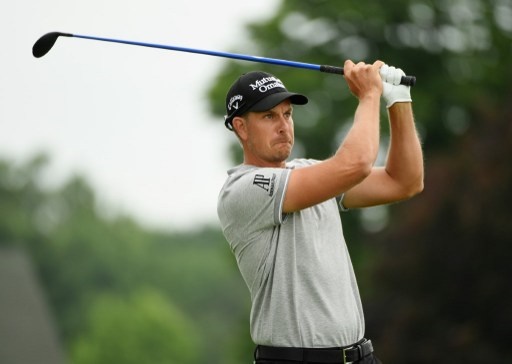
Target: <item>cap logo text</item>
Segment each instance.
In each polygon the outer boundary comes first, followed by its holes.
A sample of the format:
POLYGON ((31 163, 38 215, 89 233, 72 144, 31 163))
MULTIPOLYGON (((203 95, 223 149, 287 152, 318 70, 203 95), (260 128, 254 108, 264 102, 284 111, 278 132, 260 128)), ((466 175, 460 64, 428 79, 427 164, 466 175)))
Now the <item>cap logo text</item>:
POLYGON ((285 88, 284 84, 280 80, 275 77, 265 77, 257 81, 253 84, 250 84, 250 88, 251 87, 253 91, 257 89, 262 93, 268 92, 267 91, 278 87, 281 88, 285 88))

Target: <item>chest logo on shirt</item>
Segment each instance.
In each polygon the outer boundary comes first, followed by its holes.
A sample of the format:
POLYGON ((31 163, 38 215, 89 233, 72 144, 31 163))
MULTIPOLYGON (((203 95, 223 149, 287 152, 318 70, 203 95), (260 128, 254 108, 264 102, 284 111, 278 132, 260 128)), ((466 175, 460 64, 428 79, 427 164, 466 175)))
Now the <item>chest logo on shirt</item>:
POLYGON ((256 174, 253 181, 253 185, 255 185, 263 189, 269 193, 269 196, 272 196, 274 192, 275 181, 276 179, 276 174, 272 174, 272 178, 268 178, 264 175, 260 174, 256 174))

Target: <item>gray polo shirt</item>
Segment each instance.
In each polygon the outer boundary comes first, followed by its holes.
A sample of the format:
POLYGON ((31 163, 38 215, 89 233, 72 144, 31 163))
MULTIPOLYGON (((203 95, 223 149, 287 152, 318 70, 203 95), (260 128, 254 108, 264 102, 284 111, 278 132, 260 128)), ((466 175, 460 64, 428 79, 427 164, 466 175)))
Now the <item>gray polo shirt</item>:
POLYGON ((316 163, 312 160, 297 159, 288 163, 286 168, 264 168, 242 165, 228 171, 228 177, 220 193, 218 203, 218 213, 223 232, 235 256, 241 273, 250 291, 252 304, 250 322, 252 339, 256 344, 274 346, 299 347, 330 347, 351 345, 364 336, 364 318, 357 284, 343 235, 337 200, 333 199, 295 213, 282 214, 282 206, 291 169, 316 163))

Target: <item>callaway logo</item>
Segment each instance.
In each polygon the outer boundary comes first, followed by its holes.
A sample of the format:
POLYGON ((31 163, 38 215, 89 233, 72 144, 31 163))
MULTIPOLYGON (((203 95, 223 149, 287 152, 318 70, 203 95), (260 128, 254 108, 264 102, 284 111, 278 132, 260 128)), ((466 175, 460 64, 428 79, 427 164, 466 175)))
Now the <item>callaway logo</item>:
POLYGON ((251 87, 253 91, 257 89, 262 93, 268 92, 267 91, 277 87, 281 88, 285 88, 283 83, 278 79, 274 77, 265 77, 261 79, 256 81, 255 84, 250 84, 250 88, 251 87))
POLYGON ((231 112, 232 108, 238 109, 239 108, 239 104, 238 102, 243 100, 243 96, 241 95, 234 95, 230 100, 228 104, 228 108, 231 112))

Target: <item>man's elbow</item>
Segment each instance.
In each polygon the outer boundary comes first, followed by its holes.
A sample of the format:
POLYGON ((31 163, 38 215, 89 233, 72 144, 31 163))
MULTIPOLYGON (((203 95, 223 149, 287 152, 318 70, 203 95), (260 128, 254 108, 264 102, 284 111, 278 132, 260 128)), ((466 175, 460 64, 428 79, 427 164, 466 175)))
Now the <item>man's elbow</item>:
POLYGON ((361 181, 365 179, 371 174, 373 167, 373 162, 369 161, 365 161, 361 162, 357 170, 358 170, 358 173, 360 180, 361 181))
POLYGON ((336 180, 341 181, 345 184, 349 184, 349 189, 354 186, 360 183, 370 175, 372 171, 373 165, 373 160, 365 156, 358 156, 356 157, 352 157, 349 162, 347 161, 343 161, 337 164, 338 169, 333 170, 340 173, 336 180))
POLYGON ((353 168, 360 180, 359 182, 365 179, 371 174, 375 160, 369 156, 365 155, 364 156, 360 156, 354 163, 354 167, 353 168))
POLYGON ((405 199, 409 199, 419 194, 423 191, 424 187, 424 182, 423 177, 417 179, 414 183, 409 184, 408 186, 403 188, 404 196, 405 199))

